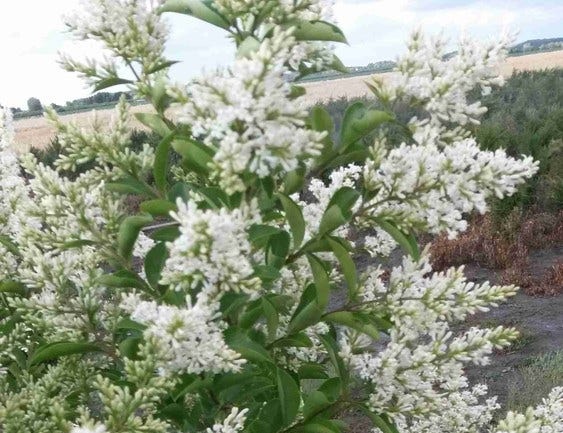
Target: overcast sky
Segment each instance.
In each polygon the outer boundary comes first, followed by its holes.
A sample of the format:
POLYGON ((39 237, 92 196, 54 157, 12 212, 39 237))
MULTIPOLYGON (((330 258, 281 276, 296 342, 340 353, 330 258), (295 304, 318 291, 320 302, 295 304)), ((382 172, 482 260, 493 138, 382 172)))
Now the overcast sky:
MULTIPOLYGON (((427 32, 445 31, 446 35, 454 37, 463 31, 479 37, 489 37, 499 33, 504 27, 519 30, 519 40, 555 37, 563 36, 563 0, 338 0, 334 9, 337 21, 346 34, 350 45, 338 46, 337 53, 346 65, 363 65, 374 61, 392 59, 403 49, 404 39, 412 28, 420 25, 427 32)), ((60 69, 56 61, 58 51, 94 55, 96 51, 94 47, 73 41, 64 32, 61 15, 76 8, 78 0, 29 0, 22 2, 3 1, 0 7, 0 105, 25 107, 29 96, 36 96, 44 103, 60 103, 89 95, 89 91, 77 77, 60 69)), ((233 53, 223 31, 186 16, 170 15, 172 34, 168 47, 168 58, 183 61, 172 68, 172 78, 184 81, 198 73, 201 69, 229 63, 233 53)))

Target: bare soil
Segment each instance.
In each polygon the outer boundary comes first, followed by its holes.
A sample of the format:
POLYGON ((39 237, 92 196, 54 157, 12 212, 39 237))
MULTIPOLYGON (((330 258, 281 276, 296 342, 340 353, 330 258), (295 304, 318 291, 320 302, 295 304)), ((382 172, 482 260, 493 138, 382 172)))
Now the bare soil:
MULTIPOLYGON (((541 297, 537 296, 529 296, 520 291, 515 297, 511 298, 497 308, 492 309, 488 312, 475 315, 467 321, 467 326, 495 326, 499 325, 512 326, 518 329, 523 336, 520 343, 516 343, 514 348, 494 354, 491 359, 491 364, 486 367, 471 367, 467 369, 467 373, 472 383, 484 383, 488 385, 490 394, 498 396, 502 406, 505 402, 510 387, 518 386, 521 380, 518 369, 528 363, 532 359, 547 353, 563 349, 563 295, 541 297)), ((553 265, 563 260, 563 245, 556 247, 532 252, 529 257, 531 274, 535 277, 540 277, 553 265)), ((498 282, 501 273, 474 266, 466 266, 466 273, 469 279, 478 282, 491 281, 491 283, 498 282)))

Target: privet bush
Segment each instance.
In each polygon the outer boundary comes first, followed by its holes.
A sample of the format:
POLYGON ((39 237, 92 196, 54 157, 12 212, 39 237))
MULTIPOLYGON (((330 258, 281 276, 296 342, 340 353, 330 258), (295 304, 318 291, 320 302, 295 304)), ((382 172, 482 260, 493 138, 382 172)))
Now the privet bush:
POLYGON ((1 244, 0 429, 3 433, 44 432, 101 433, 164 432, 335 433, 347 430, 339 415, 351 409, 372 421, 374 432, 519 432, 561 433, 563 389, 555 389, 538 408, 509 416, 496 427, 489 426, 496 403, 482 384, 471 388, 462 371, 466 363, 485 365, 493 348, 507 345, 517 335, 513 329, 471 329, 458 334, 449 326, 514 294, 516 288, 466 282, 461 268, 432 274, 426 249, 419 251, 415 235, 423 232, 456 234, 465 229, 464 215, 472 210, 485 211, 487 198, 509 195, 538 169, 532 158, 514 159, 501 150, 482 152, 466 130, 486 110, 479 103, 467 104, 465 94, 477 85, 485 92, 500 80, 493 75, 510 39, 486 45, 461 40, 457 57, 444 61, 445 41, 413 33, 394 82, 369 84, 386 109, 380 111, 357 102, 347 109, 338 138, 331 140, 332 118, 319 107, 309 115, 303 104, 304 89, 283 80, 288 71, 303 75, 342 66, 326 41, 342 42, 346 39, 331 21, 330 5, 317 0, 280 1, 170 0, 164 3, 130 0, 91 0, 80 13, 68 19, 69 29, 79 38, 101 40, 109 55, 103 60, 61 60, 67 69, 81 73, 98 89, 124 82, 152 103, 155 112, 135 115, 162 138, 157 148, 130 149, 129 106, 122 100, 110 125, 94 122, 90 131, 60 122, 52 112, 47 115, 57 128, 62 151, 52 168, 37 162, 32 155, 15 156, 10 149, 13 133, 8 111, 1 116, 0 215, 1 244), (238 48, 232 65, 183 85, 169 83, 164 48, 168 31, 163 12, 182 12, 224 29, 238 48), (376 265, 358 272, 358 253, 386 256, 398 246, 405 252, 404 261, 387 276, 376 265), (404 125, 394 118, 393 106, 408 103, 425 113, 404 125), (393 148, 386 146, 386 130, 399 126, 404 132, 404 144, 393 148), (138 214, 129 214, 123 200, 132 194, 142 200, 138 214), (72 178, 62 174, 87 164, 91 167, 72 178), (181 155, 181 164, 169 168, 169 153, 181 155), (366 148, 361 138, 376 131, 377 139, 366 148), (368 228, 373 235, 357 240, 356 232, 368 228))

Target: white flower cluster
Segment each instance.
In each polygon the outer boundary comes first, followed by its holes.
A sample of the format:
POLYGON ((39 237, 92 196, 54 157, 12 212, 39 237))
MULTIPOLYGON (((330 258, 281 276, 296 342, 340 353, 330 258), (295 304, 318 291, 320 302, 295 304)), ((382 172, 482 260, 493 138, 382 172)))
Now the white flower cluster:
POLYGON ((481 87, 483 93, 489 93, 492 85, 502 84, 503 80, 499 73, 499 66, 504 59, 514 36, 507 34, 500 39, 484 44, 465 37, 460 40, 456 52, 452 55, 447 53, 447 40, 442 36, 427 39, 420 31, 414 31, 408 43, 408 52, 398 59, 397 66, 398 75, 389 87, 388 92, 395 97, 405 98, 411 102, 421 104, 430 116, 430 122, 434 124, 449 122, 462 125, 478 122, 479 117, 487 110, 480 102, 468 103, 467 94, 477 86, 481 87))
POLYGON ((484 310, 516 292, 513 286, 476 285, 465 280, 462 269, 451 269, 444 273, 432 273, 426 251, 418 262, 406 257, 402 266, 392 270, 388 283, 384 283, 381 278, 381 270, 376 269, 373 276, 366 279, 361 290, 364 310, 377 314, 388 314, 393 325, 387 345, 378 354, 366 353, 354 355, 352 350, 346 349, 343 354, 360 378, 374 385, 374 390, 370 397, 371 408, 376 411, 415 416, 435 411, 443 394, 459 391, 468 386, 463 371, 463 364, 469 362, 485 365, 493 348, 506 346, 516 335, 514 330, 501 328, 491 329, 472 328, 458 336, 453 335, 447 322, 463 320, 468 314, 484 310))
MULTIPOLYGON (((254 1, 238 0, 234 1, 226 0, 217 0, 213 3, 223 15, 230 18, 236 23, 235 30, 250 34, 254 33, 258 36, 269 31, 272 25, 285 27, 287 22, 296 23, 307 21, 323 21, 334 22, 333 11, 334 0, 298 0, 294 1, 274 0, 262 0, 254 1), (266 17, 262 11, 269 11, 266 17)), ((321 71, 325 66, 333 64, 335 60, 332 46, 322 42, 312 41, 292 41, 289 56, 285 60, 292 70, 297 71, 303 68, 309 68, 315 71, 321 71)))
POLYGON ((229 415, 224 419, 222 423, 218 423, 214 424, 212 428, 207 428, 206 433, 238 433, 244 429, 244 424, 246 421, 246 416, 248 409, 241 410, 237 407, 233 407, 229 415))
POLYGON ((212 306, 204 302, 197 302, 193 305, 187 297, 187 307, 178 307, 170 305, 160 305, 153 301, 143 301, 136 295, 125 295, 120 307, 129 313, 132 319, 148 326, 144 331, 145 339, 153 341, 159 349, 159 356, 162 360, 160 368, 163 375, 171 373, 190 373, 198 374, 204 372, 218 373, 239 371, 245 360, 240 358, 239 354, 228 347, 223 338, 222 331, 225 325, 218 319, 221 315, 216 312, 216 305, 212 306))
MULTIPOLYGON (((140 62, 146 70, 158 65, 163 59, 164 45, 169 32, 167 25, 155 11, 162 2, 161 0, 82 0, 80 11, 71 15, 66 18, 67 25, 77 39, 86 39, 102 41, 107 49, 111 50, 114 54, 128 62, 140 62)), ((115 61, 108 59, 109 65, 107 72, 115 72, 115 61)))
POLYGON ((492 152, 480 150, 474 139, 463 139, 443 148, 435 144, 411 145, 404 144, 389 151, 380 162, 367 160, 364 171, 364 180, 366 187, 377 192, 374 198, 364 204, 366 218, 382 218, 399 222, 405 230, 413 229, 435 233, 447 232, 451 237, 465 230, 467 223, 463 218, 463 213, 468 213, 475 209, 484 214, 487 208, 487 200, 494 196, 501 198, 514 193, 518 186, 522 184, 538 170, 538 164, 530 156, 519 160, 509 157, 502 149, 492 152))
POLYGON ((523 414, 509 412, 504 420, 499 423, 498 429, 494 429, 494 433, 559 433, 563 432, 563 387, 556 387, 550 393, 548 397, 543 400, 542 404, 538 405, 535 409, 530 408, 523 414))
POLYGON ((257 50, 246 57, 238 58, 230 69, 216 72, 196 80, 188 86, 188 100, 181 108, 178 120, 191 125, 194 137, 201 139, 216 152, 213 159, 212 175, 219 181, 220 186, 230 193, 246 189, 240 174, 247 170, 261 177, 274 173, 280 168, 287 172, 297 168, 298 162, 309 156, 318 154, 325 134, 303 128, 307 116, 302 97, 290 99, 291 85, 284 80, 283 75, 285 71, 284 63, 294 40, 290 32, 277 31, 272 38, 265 39, 257 50))
MULTIPOLYGON (((494 397, 481 401, 487 394, 487 387, 484 385, 477 385, 469 390, 457 391, 449 394, 439 399, 437 404, 439 408, 436 412, 430 414, 426 417, 422 418, 417 418, 411 421, 399 420, 398 425, 403 431, 411 433, 432 433, 436 432, 445 433, 482 433, 489 426, 492 420, 494 413, 500 406, 494 397)), ((373 433, 380 433, 378 430, 373 433)))
POLYGON ((231 211, 225 208, 217 210, 200 210, 192 200, 187 203, 177 200, 178 211, 171 214, 180 225, 180 236, 173 242, 168 244, 170 256, 166 261, 161 278, 161 284, 170 284, 175 290, 187 290, 201 287, 198 297, 210 300, 218 298, 227 291, 253 293, 260 289, 260 279, 252 276, 253 268, 248 257, 251 249, 246 230, 253 221, 253 211, 250 207, 231 211))

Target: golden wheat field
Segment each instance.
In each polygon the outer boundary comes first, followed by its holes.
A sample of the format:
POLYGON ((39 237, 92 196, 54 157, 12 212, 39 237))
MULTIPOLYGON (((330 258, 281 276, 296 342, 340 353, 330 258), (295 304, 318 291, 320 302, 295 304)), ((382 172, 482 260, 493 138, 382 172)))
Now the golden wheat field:
MULTIPOLYGON (((364 83, 369 80, 371 76, 359 76, 309 83, 304 85, 307 90, 307 100, 310 105, 335 98, 346 97, 360 97, 368 94, 368 90, 364 83)), ((48 145, 56 132, 43 117, 22 119, 15 122, 16 132, 16 151, 23 152, 32 147, 40 148, 48 145)), ((536 70, 548 68, 563 68, 563 50, 544 53, 539 53, 516 57, 510 57, 501 68, 502 75, 509 76, 513 71, 526 70, 536 70)), ((63 116, 62 120, 74 122, 81 126, 86 126, 91 122, 92 112, 84 112, 63 116)), ((97 112, 97 116, 102 119, 111 117, 113 110, 108 109, 97 112)), ((147 111, 151 109, 146 105, 132 107, 132 112, 147 111)), ((373 75, 384 80, 392 75, 392 72, 373 75)), ((141 124, 135 125, 140 128, 141 124)))

